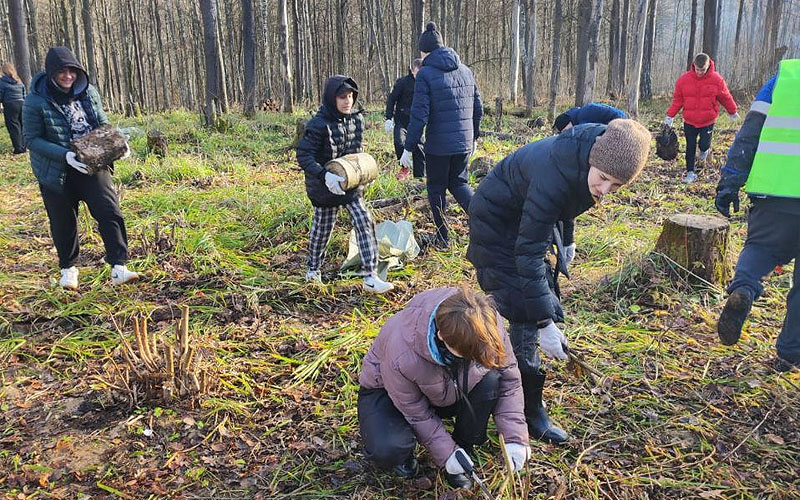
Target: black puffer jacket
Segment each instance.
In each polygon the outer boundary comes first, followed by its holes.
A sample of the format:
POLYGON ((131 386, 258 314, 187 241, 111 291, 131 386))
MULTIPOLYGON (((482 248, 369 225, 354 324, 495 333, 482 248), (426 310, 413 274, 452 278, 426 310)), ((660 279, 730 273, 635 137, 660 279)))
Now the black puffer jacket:
MULTIPOLYGON (((361 195, 363 188, 359 187, 346 191, 344 195, 335 195, 328 190, 324 180, 326 171, 322 165, 333 159, 352 153, 363 152, 362 139, 364 127, 363 109, 359 108, 347 116, 341 113, 336 108, 336 94, 340 87, 345 83, 357 89, 356 81, 341 75, 334 75, 327 80, 323 97, 323 102, 316 114, 306 125, 304 137, 297 143, 296 154, 298 163, 305 173, 306 192, 313 205, 319 207, 345 206, 361 195)), ((354 93, 354 102, 357 98, 357 90, 354 93)))
POLYGON ((589 152, 596 138, 605 131, 605 125, 586 124, 574 127, 561 134, 526 145, 499 162, 480 184, 470 204, 470 241, 467 257, 476 268, 478 280, 483 290, 494 297, 501 315, 513 322, 535 322, 548 319, 560 320, 560 304, 548 285, 544 257, 552 242, 553 228, 557 221, 571 219, 591 208, 595 202, 588 188, 589 152))
MULTIPOLYGON (((0 103, 5 105, 14 102, 19 102, 24 100, 26 93, 25 86, 10 76, 8 75, 3 75, 0 79, 0 103)), ((412 97, 413 95, 413 83, 412 85, 412 97)))
POLYGON ((394 119, 395 125, 400 127, 407 128, 410 120, 410 111, 414 94, 415 79, 410 69, 407 75, 397 79, 391 92, 387 99, 385 117, 387 120, 394 119))

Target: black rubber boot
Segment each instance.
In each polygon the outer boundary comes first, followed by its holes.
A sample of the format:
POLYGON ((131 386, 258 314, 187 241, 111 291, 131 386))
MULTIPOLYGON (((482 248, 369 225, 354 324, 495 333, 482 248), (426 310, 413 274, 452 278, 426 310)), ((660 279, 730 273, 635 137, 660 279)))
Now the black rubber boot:
POLYGON ((416 474, 418 470, 418 463, 416 459, 412 454, 407 458, 405 462, 394 467, 392 470, 395 476, 407 479, 413 478, 416 474))
POLYGON ((464 473, 458 474, 451 474, 445 470, 444 472, 447 482, 452 488, 457 489, 466 489, 471 490, 473 486, 472 480, 468 475, 464 473))
POLYGON ((744 288, 740 287, 732 291, 727 300, 719 319, 717 327, 719 338, 722 344, 727 345, 734 345, 739 341, 743 324, 749 313, 753 303, 753 296, 744 288))
POLYGON ((546 377, 545 373, 541 371, 538 373, 522 373, 522 382, 524 397, 524 411, 528 427, 530 437, 538 440, 557 445, 565 443, 569 438, 568 434, 562 429, 551 422, 547 414, 547 412, 542 400, 543 387, 546 377))

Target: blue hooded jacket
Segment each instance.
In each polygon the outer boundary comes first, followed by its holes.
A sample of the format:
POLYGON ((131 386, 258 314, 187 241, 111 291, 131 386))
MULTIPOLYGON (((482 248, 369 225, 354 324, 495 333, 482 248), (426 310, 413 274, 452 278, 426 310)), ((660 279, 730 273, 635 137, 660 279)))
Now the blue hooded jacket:
POLYGON ((627 118, 627 115, 619 109, 613 106, 601 103, 591 102, 581 107, 574 107, 565 112, 569 117, 573 126, 585 123, 596 123, 607 124, 611 121, 618 118, 627 118))
POLYGON ((438 47, 425 58, 416 78, 414 93, 411 109, 411 117, 404 149, 411 152, 419 142, 425 128, 425 154, 444 156, 472 152, 474 140, 479 136, 479 126, 483 111, 480 94, 471 70, 461 62, 457 53, 449 47, 438 47))

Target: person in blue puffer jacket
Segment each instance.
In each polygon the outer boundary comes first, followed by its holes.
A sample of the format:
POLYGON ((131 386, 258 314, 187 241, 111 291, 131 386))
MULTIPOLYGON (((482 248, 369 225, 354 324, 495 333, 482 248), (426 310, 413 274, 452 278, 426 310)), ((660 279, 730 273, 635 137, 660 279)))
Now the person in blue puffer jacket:
POLYGON ((11 140, 13 149, 13 154, 21 154, 26 152, 23 136, 22 127, 22 108, 26 92, 24 84, 22 83, 13 66, 7 62, 2 65, 2 77, 0 77, 0 104, 2 104, 5 124, 11 140))
POLYGON ((580 107, 573 107, 556 117, 553 124, 553 131, 557 134, 570 127, 585 123, 594 123, 609 124, 612 120, 620 118, 624 119, 628 117, 623 111, 613 106, 601 103, 592 102, 580 107))
POLYGON ((464 211, 468 211, 473 192, 468 183, 467 167, 470 157, 475 152, 475 141, 479 135, 480 122, 483 112, 480 94, 471 70, 461 62, 457 53, 451 48, 445 46, 434 22, 429 22, 420 37, 418 45, 423 62, 416 78, 409 125, 403 153, 400 159, 401 165, 410 168, 414 165, 412 154, 425 130, 425 145, 428 200, 432 210, 436 231, 433 243, 435 247, 445 248, 449 247, 448 231, 444 218, 446 207, 446 190, 450 191, 464 211))

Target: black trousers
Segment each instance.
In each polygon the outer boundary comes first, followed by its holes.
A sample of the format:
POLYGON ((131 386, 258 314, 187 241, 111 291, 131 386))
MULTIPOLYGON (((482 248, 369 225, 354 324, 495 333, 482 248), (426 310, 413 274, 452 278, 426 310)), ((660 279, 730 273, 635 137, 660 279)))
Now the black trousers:
POLYGON ((786 300, 787 310, 782 329, 778 337, 776 346, 778 355, 785 360, 800 366, 800 266, 797 261, 800 256, 800 215, 771 209, 768 200, 753 203, 748 216, 747 239, 738 259, 733 280, 728 288, 729 292, 741 287, 747 288, 754 298, 759 298, 764 291, 762 281, 777 265, 784 265, 795 260, 792 286, 786 300))
POLYGON ((4 119, 12 144, 14 153, 22 153, 26 151, 23 137, 22 124, 22 113, 23 101, 12 101, 4 104, 4 119))
POLYGON ((695 171, 695 161, 697 148, 699 139, 699 145, 700 151, 705 151, 710 148, 714 124, 698 128, 684 122, 684 131, 686 139, 686 151, 685 155, 687 171, 695 171))
POLYGON ((58 254, 60 268, 68 268, 74 265, 79 254, 79 243, 77 227, 79 200, 85 202, 92 216, 98 223, 99 231, 105 246, 106 260, 110 265, 125 264, 128 258, 127 234, 117 195, 111 180, 111 173, 107 170, 102 170, 94 175, 84 175, 67 166, 66 182, 62 194, 40 184, 41 195, 49 217, 51 234, 58 254))
MULTIPOLYGON (((413 166, 413 178, 421 178, 425 176, 425 156, 423 143, 420 141, 412 152, 413 166)), ((395 151, 397 159, 399 160, 403 153, 407 132, 408 123, 403 124, 396 121, 393 134, 395 151)))
POLYGON ((469 162, 470 153, 442 156, 426 154, 427 172, 426 184, 429 201, 437 231, 436 238, 443 243, 448 243, 448 230, 444 216, 446 212, 446 192, 449 190, 464 211, 468 213, 468 208, 474 191, 469 185, 467 167, 469 162))
MULTIPOLYGON (((358 415, 361 436, 364 444, 365 456, 379 465, 388 468, 404 463, 415 450, 416 440, 411 426, 395 406, 385 389, 360 389, 358 396, 358 415)), ((493 412, 499 396, 500 373, 492 369, 470 392, 468 397, 472 410, 462 401, 447 407, 434 407, 435 412, 442 418, 455 418, 452 437, 461 448, 469 449, 485 442, 487 438, 486 432, 489 417, 493 412)))

